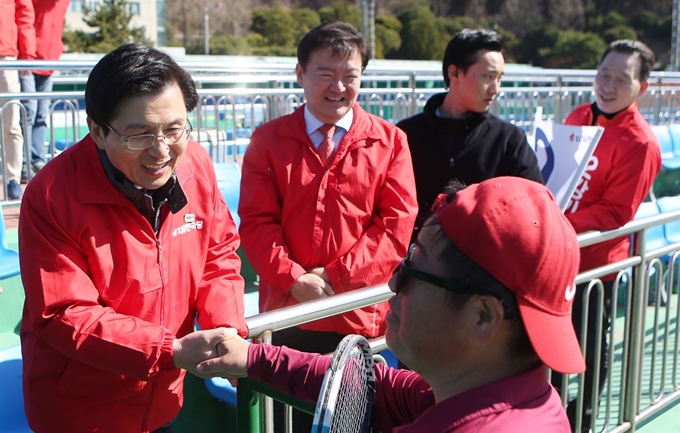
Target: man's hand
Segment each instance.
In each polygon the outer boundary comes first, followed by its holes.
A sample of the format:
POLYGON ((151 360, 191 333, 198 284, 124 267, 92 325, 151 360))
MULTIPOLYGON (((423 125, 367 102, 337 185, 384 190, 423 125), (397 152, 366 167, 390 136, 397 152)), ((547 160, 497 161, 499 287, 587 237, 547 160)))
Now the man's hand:
POLYGON ((324 280, 329 283, 330 283, 328 275, 325 268, 323 267, 316 267, 309 269, 307 272, 310 274, 318 275, 319 276, 324 280))
POLYGON ((335 293, 332 287, 328 282, 318 275, 311 273, 307 273, 299 277, 290 289, 290 293, 300 302, 304 302, 329 296, 334 295, 335 293))
POLYGON ((236 335, 234 337, 219 343, 217 347, 219 357, 206 360, 202 362, 197 366, 196 370, 201 377, 223 377, 229 379, 232 385, 236 386, 238 378, 247 376, 247 372, 248 350, 251 343, 236 335))
POLYGON ((173 341, 173 358, 175 366, 179 368, 183 368, 192 373, 198 375, 196 369, 197 365, 203 361, 220 356, 225 352, 219 353, 218 347, 222 342, 234 338, 237 334, 237 330, 233 328, 219 328, 215 329, 195 332, 173 341))

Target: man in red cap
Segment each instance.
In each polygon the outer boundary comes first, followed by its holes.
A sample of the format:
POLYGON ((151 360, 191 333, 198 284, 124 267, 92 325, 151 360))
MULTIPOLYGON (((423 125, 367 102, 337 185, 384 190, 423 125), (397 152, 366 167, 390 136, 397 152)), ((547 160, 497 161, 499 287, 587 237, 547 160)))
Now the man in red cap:
MULTIPOLYGON (((521 178, 499 177, 455 191, 440 199, 390 284, 396 295, 391 299, 387 322, 386 344, 414 371, 392 369, 376 364, 376 399, 373 414, 373 427, 381 431, 408 432, 536 432, 569 433, 570 426, 558 395, 547 380, 546 367, 565 373, 581 373, 585 367, 571 321, 570 312, 579 260, 579 250, 575 232, 544 185, 521 178)), ((317 398, 330 358, 263 344, 251 344, 233 335, 228 329, 205 331, 222 334, 227 338, 220 346, 221 358, 206 361, 197 367, 198 373, 236 378, 248 376, 290 391, 296 397, 313 401, 317 398)))

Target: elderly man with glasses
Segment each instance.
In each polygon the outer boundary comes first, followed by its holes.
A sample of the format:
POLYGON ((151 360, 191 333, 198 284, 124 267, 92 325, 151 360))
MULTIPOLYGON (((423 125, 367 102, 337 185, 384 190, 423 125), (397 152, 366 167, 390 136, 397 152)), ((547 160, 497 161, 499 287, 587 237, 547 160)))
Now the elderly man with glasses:
POLYGON ((192 78, 166 54, 142 44, 126 44, 103 57, 89 75, 85 95, 90 134, 46 165, 27 187, 20 212, 19 239, 22 278, 26 294, 21 333, 25 406, 29 425, 34 432, 169 432, 182 404, 185 369, 193 372, 197 362, 216 355, 215 343, 201 338, 201 334, 181 338, 193 331, 196 319, 203 329, 229 326, 246 336, 243 301, 244 282, 240 274, 240 260, 236 252, 239 242, 236 227, 217 184, 213 164, 204 148, 189 138, 192 128, 186 114, 197 106, 198 97, 192 78))
MULTIPOLYGON (((547 189, 539 183, 516 177, 498 177, 440 197, 433 214, 425 223, 414 245, 389 284, 395 295, 389 302, 386 339, 393 352, 410 365, 413 372, 376 365, 376 397, 372 421, 373 427, 382 432, 536 432, 569 433, 570 426, 559 397, 547 379, 547 368, 566 373, 582 372, 585 366, 570 318, 579 254, 576 234, 547 189)), ((247 376, 265 381, 302 399, 316 400, 331 358, 263 344, 251 344, 234 335, 233 330, 208 330, 205 338, 225 338, 218 348, 222 358, 205 361, 197 367, 198 373, 235 378, 247 376)))

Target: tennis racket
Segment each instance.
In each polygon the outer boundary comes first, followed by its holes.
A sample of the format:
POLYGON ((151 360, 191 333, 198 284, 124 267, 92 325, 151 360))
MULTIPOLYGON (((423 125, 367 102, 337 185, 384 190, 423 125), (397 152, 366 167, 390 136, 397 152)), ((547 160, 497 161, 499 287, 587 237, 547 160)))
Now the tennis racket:
POLYGON ((369 433, 371 429, 371 415, 375 394, 375 379, 374 362, 371 349, 368 342, 364 337, 357 335, 348 335, 339 344, 332 359, 330 367, 325 375, 315 411, 312 433, 369 433))

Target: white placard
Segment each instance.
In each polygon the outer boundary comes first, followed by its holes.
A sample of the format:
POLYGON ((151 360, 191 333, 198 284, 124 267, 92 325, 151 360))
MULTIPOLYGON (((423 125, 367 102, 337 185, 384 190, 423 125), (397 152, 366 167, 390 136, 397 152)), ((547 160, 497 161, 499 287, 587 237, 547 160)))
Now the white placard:
POLYGON ((577 126, 558 124, 540 120, 534 123, 533 138, 530 143, 536 153, 543 178, 546 185, 554 195, 560 207, 564 211, 567 207, 605 128, 593 126, 577 126))

